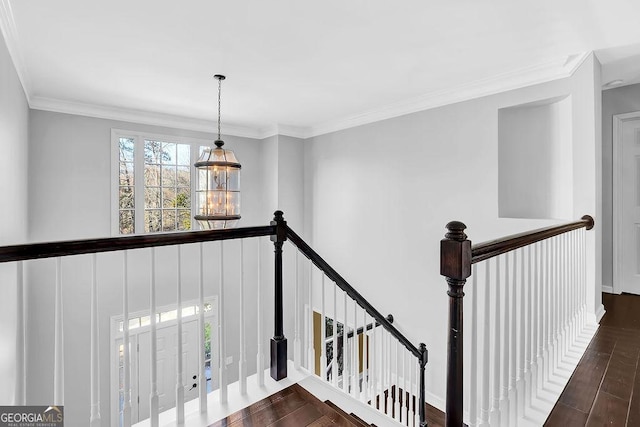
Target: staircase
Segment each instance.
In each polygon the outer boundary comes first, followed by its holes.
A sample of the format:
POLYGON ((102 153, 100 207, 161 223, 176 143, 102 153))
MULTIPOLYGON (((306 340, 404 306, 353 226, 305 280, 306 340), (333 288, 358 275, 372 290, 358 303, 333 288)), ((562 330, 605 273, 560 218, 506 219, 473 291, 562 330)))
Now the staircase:
POLYGON ((292 427, 311 426, 317 427, 334 425, 346 427, 361 427, 376 426, 367 423, 353 414, 348 414, 328 400, 323 402, 314 396, 298 384, 294 384, 237 412, 211 425, 210 427, 231 427, 254 426, 292 427))

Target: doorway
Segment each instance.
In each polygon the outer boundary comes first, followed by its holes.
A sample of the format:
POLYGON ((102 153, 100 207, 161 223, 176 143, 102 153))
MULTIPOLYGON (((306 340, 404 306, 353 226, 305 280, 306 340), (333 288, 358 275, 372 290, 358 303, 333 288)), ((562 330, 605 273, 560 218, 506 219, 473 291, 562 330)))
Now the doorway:
POLYGON ((625 292, 640 295, 640 111, 613 116, 613 263, 613 291, 618 294, 625 292))
MULTIPOLYGON (((131 398, 131 412, 132 424, 142 421, 150 417, 150 380, 151 336, 149 313, 139 312, 129 316, 129 330, 131 398)), ((160 413, 176 406, 177 326, 177 310, 173 307, 164 307, 158 310, 156 332, 157 381, 159 408, 160 413)), ((182 317, 183 383, 185 387, 185 402, 195 399, 199 396, 199 355, 198 316, 199 308, 197 304, 183 304, 182 317)), ((122 323, 122 318, 112 318, 111 394, 113 411, 111 426, 116 427, 123 425, 122 414, 124 403, 124 353, 122 323)), ((218 355, 214 347, 217 342, 217 298, 209 298, 205 306, 205 358, 205 374, 208 393, 218 387, 217 379, 212 376, 212 367, 216 367, 218 355)))

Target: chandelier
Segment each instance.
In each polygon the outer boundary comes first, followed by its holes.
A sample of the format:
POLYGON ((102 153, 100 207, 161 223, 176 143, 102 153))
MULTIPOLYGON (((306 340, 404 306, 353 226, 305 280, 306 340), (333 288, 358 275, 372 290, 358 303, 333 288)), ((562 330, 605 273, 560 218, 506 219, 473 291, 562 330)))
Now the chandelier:
POLYGON ((236 226, 241 217, 240 212, 240 173, 241 165, 232 151, 223 149, 224 143, 221 138, 221 83, 226 77, 220 74, 213 77, 218 80, 218 136, 215 142, 215 148, 208 147, 204 148, 198 160, 194 165, 198 175, 198 186, 196 191, 197 203, 197 213, 194 218, 199 223, 201 230, 231 228, 236 226))

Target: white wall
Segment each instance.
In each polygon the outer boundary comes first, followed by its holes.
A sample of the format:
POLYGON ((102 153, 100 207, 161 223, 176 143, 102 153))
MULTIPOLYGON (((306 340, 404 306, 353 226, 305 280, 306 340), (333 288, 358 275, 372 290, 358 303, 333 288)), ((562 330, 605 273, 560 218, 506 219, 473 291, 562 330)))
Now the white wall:
POLYGON ((613 282, 613 193, 612 189, 613 181, 613 138, 612 121, 614 115, 640 111, 640 84, 636 84, 608 90, 602 92, 602 163, 603 213, 602 217, 603 227, 603 285, 612 288, 613 282))
MULTIPOLYGON (((2 197, 0 217, 0 244, 5 245, 25 242, 27 237, 27 196, 28 118, 29 110, 27 100, 3 38, 0 34, 0 153, 0 193, 2 197)), ((14 391, 16 368, 15 352, 16 348, 16 266, 12 264, 0 264, 0 284, 2 288, 0 300, 0 379, 0 405, 9 405, 14 403, 14 391)))
MULTIPOLYGON (((303 193, 304 189, 304 174, 303 170, 304 148, 302 140, 288 136, 276 135, 263 140, 261 145, 262 173, 264 190, 262 212, 272 217, 275 210, 282 210, 287 224, 299 234, 304 237, 303 193)), ((284 295, 283 306, 287 308, 284 312, 285 335, 288 339, 287 348, 289 356, 293 357, 294 337, 294 311, 288 308, 293 307, 295 295, 293 290, 295 275, 295 248, 287 243, 283 247, 283 281, 284 295)), ((274 273, 273 264, 273 246, 263 246, 262 259, 262 282, 268 284, 268 291, 262 295, 264 319, 273 319, 273 277, 274 273)), ((273 325, 266 322, 263 326, 263 337, 273 337, 273 325)))
POLYGON ((573 212, 573 185, 571 123, 571 103, 570 98, 545 100, 540 103, 528 104, 501 109, 498 113, 499 138, 499 216, 507 218, 530 218, 571 220, 573 212))
MULTIPOLYGON (((573 189, 572 217, 577 219, 584 214, 594 215, 598 224, 598 179, 597 149, 600 145, 596 112, 596 76, 600 65, 590 56, 572 77, 374 123, 309 139, 305 143, 305 215, 307 231, 315 248, 381 312, 395 314, 395 325, 415 343, 425 342, 430 352, 426 381, 431 402, 440 405, 445 394, 447 297, 445 281, 439 275, 439 242, 444 236, 446 223, 455 219, 466 223, 471 241, 476 242, 550 224, 548 220, 500 219, 498 213, 498 109, 553 98, 570 96, 571 106, 573 189)), ((589 310, 593 313, 600 309, 600 278, 595 275, 599 260, 595 258, 600 225, 589 236, 589 248, 594 257, 589 283, 593 293, 589 298, 589 310)))

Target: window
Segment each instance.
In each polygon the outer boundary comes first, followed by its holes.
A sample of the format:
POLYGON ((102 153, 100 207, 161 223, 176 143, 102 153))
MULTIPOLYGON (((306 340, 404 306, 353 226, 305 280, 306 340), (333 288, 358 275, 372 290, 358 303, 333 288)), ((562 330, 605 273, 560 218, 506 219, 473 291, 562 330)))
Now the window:
POLYGON ((209 145, 209 141, 204 141, 167 136, 112 130, 112 169, 114 176, 112 180, 112 234, 133 234, 190 230, 195 228, 195 221, 192 221, 195 209, 193 205, 196 175, 192 166, 196 161, 200 152, 209 145))

